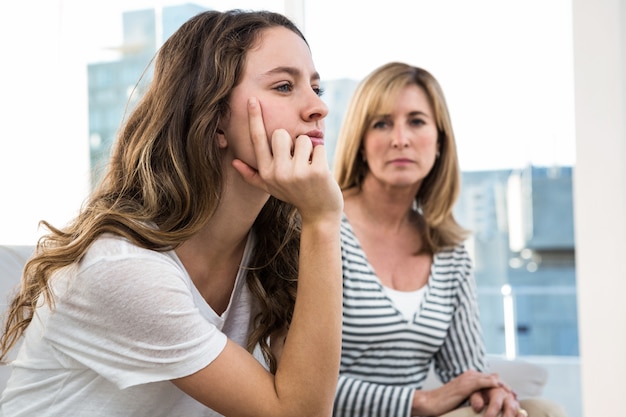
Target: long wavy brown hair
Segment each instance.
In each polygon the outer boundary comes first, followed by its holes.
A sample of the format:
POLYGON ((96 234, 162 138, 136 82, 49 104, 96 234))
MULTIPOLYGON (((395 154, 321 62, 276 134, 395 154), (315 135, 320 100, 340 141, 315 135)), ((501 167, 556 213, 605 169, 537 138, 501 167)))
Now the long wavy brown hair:
POLYGON ((468 232, 457 223, 452 211, 460 191, 460 171, 454 134, 450 116, 442 88, 434 76, 424 69, 401 62, 390 62, 379 67, 373 71, 360 82, 351 98, 339 133, 334 160, 334 175, 342 190, 353 188, 360 189, 369 169, 361 154, 366 130, 376 115, 388 113, 400 91, 408 85, 416 85, 424 90, 433 109, 438 132, 439 155, 433 167, 424 180, 415 197, 416 203, 420 209, 424 239, 424 251, 434 253, 462 242, 467 236, 468 232))
MULTIPOLYGON (((173 250, 204 226, 219 204, 224 185, 220 151, 216 139, 219 123, 229 118, 229 98, 233 89, 241 80, 247 52, 256 45, 261 30, 278 26, 286 27, 305 39, 300 30, 287 17, 273 12, 232 10, 226 12, 208 11, 193 17, 168 39, 155 57, 153 81, 120 131, 104 180, 86 201, 76 218, 62 229, 42 221, 49 232, 38 241, 35 255, 26 263, 19 291, 11 302, 0 343, 0 359, 5 359, 9 351, 17 342, 31 321, 39 298, 55 306, 49 285, 50 277, 59 269, 80 261, 94 240, 106 232, 119 235, 144 248, 159 251, 173 250)), ((276 361, 269 348, 268 339, 274 332, 286 329, 291 321, 297 280, 300 232, 300 220, 293 206, 270 197, 253 226, 258 240, 246 281, 261 307, 247 345, 250 351, 258 342, 273 372, 276 368, 276 361)))

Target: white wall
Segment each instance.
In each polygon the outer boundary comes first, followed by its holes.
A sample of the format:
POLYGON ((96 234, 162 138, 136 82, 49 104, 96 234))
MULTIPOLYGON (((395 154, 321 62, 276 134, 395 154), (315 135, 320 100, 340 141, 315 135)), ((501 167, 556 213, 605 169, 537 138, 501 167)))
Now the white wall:
POLYGON ((575 169, 574 190, 581 366, 584 417, 626 415, 624 408, 624 379, 626 375, 626 230, 626 132, 624 117, 626 113, 626 35, 626 9, 622 0, 573 0, 573 9, 576 129, 577 160, 575 169))
POLYGON ((87 133, 87 90, 76 86, 86 86, 85 63, 73 47, 80 39, 70 29, 60 14, 62 0, 45 0, 21 1, 11 0, 0 6, 0 50, 2 54, 0 87, 0 244, 34 244, 39 234, 36 223, 45 218, 60 227, 73 216, 85 197, 89 186, 87 133))

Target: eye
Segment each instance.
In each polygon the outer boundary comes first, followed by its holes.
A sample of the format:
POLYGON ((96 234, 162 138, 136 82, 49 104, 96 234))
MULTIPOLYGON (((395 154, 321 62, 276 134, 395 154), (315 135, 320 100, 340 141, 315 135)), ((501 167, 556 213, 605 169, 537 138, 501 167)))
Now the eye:
POLYGON ((384 120, 377 120, 379 121, 375 121, 372 125, 372 129, 383 129, 389 126, 390 125, 388 121, 384 120))
POLYGON ((414 126, 421 126, 426 124, 426 123, 423 119, 419 118, 413 118, 411 119, 410 119, 409 123, 414 126))
POLYGON ((311 89, 320 97, 324 95, 325 89, 321 87, 315 87, 315 86, 311 89))
POLYGON ((293 86, 291 83, 287 82, 282 84, 281 84, 274 88, 277 90, 277 91, 285 93, 291 92, 293 90, 293 86))

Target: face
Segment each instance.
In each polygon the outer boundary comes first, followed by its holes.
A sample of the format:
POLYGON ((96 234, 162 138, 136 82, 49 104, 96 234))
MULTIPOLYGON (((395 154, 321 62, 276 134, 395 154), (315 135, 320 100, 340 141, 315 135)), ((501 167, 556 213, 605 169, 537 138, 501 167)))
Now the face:
POLYGON ((293 139, 301 135, 308 135, 315 145, 323 143, 324 127, 323 119, 329 111, 320 97, 320 78, 315 69, 309 47, 297 34, 284 27, 275 27, 263 30, 257 46, 248 52, 241 83, 232 90, 230 105, 230 118, 221 130, 225 133, 219 137, 220 145, 228 150, 232 157, 240 159, 255 168, 256 162, 250 139, 248 124, 247 102, 250 97, 257 97, 261 106, 268 139, 277 128, 285 129, 293 139))
POLYGON ((434 165, 438 148, 437 139, 438 135, 434 112, 423 89, 414 83, 403 88, 399 93, 393 105, 391 114, 384 114, 376 115, 366 130, 362 152, 370 169, 364 181, 373 181, 384 188, 404 188, 408 187, 417 190, 434 165))

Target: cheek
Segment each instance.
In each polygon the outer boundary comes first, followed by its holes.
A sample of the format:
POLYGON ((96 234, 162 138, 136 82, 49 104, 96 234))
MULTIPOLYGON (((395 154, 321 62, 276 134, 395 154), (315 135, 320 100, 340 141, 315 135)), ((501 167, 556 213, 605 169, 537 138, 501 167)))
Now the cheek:
POLYGON ((292 137, 295 135, 295 131, 296 123, 294 123, 294 118, 289 115, 293 115, 294 109, 288 106, 282 106, 275 103, 268 103, 266 100, 262 108, 264 123, 268 138, 271 138, 272 133, 277 129, 286 129, 292 137))
POLYGON ((241 132, 243 129, 248 130, 247 100, 234 93, 229 103, 229 110, 228 119, 224 126, 219 127, 226 132, 231 133, 241 132))
POLYGON ((246 138, 249 138, 249 127, 247 117, 247 113, 242 113, 238 111, 232 111, 226 127, 224 130, 229 147, 238 148, 242 142, 243 143, 246 138))
POLYGON ((388 143, 385 143, 384 138, 379 137, 376 133, 372 133, 370 132, 365 135, 363 142, 363 152, 366 157, 380 155, 383 148, 387 147, 388 143))
POLYGON ((424 151, 428 151, 429 153, 436 154, 438 147, 438 135, 436 129, 433 131, 423 132, 423 134, 420 134, 418 138, 418 146, 424 151))

